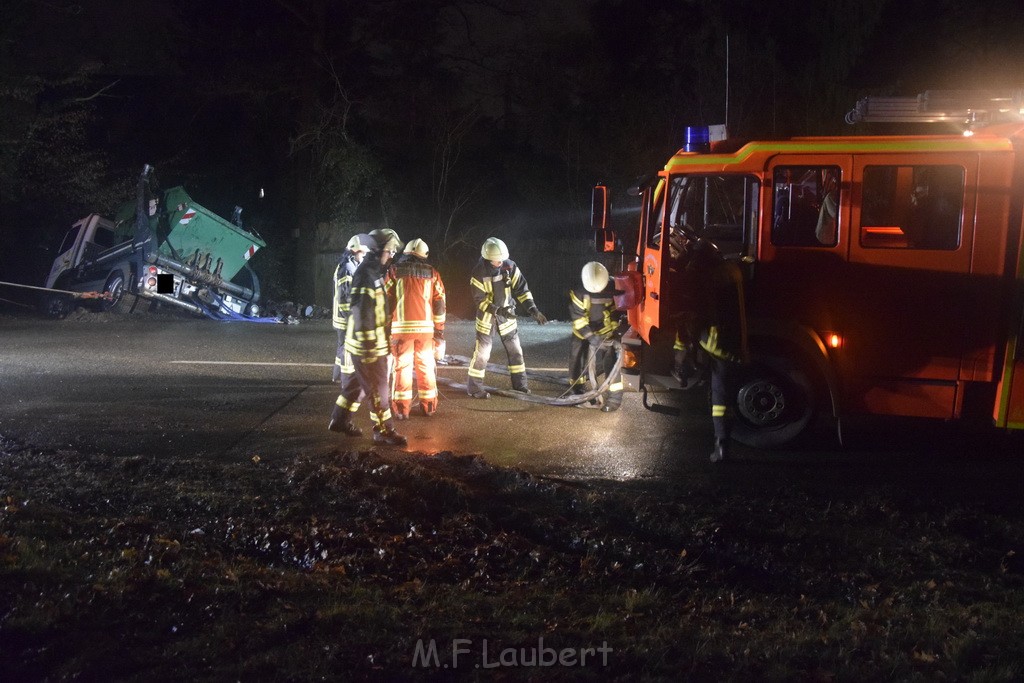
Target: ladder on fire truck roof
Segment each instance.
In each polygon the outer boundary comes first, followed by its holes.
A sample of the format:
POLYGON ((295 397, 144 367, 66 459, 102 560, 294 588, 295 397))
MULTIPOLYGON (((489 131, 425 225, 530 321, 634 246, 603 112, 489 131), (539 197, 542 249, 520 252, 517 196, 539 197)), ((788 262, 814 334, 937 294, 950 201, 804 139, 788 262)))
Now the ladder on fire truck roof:
POLYGON ((862 122, 875 123, 919 123, 956 122, 973 128, 995 123, 1024 121, 1024 90, 1002 92, 965 90, 930 90, 913 97, 890 97, 872 96, 861 98, 846 116, 848 125, 862 122))

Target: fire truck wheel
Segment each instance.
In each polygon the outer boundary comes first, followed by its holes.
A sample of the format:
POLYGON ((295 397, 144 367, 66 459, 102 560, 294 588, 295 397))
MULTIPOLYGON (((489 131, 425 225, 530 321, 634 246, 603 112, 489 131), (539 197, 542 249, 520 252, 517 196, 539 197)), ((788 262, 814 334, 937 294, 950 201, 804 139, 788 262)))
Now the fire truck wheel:
POLYGON ((746 445, 759 448, 774 448, 793 441, 804 432, 811 420, 815 409, 815 394, 812 383, 806 372, 795 363, 785 358, 765 357, 756 360, 749 368, 745 368, 740 380, 735 408, 736 419, 732 437, 746 445))
POLYGON ((102 311, 124 314, 132 311, 137 298, 134 294, 128 293, 126 278, 123 271, 118 270, 110 274, 104 286, 104 293, 109 294, 111 298, 101 300, 100 307, 102 311))

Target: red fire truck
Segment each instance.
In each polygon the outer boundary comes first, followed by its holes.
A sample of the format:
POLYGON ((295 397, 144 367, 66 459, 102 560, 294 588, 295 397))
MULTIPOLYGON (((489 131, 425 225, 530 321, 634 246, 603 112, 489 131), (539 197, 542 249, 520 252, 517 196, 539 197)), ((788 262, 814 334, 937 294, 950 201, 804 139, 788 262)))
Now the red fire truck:
MULTIPOLYGON (((672 236, 685 227, 714 242, 724 257, 738 261, 743 271, 751 357, 735 395, 735 439, 752 446, 773 447, 794 440, 819 418, 838 426, 845 415, 884 415, 954 419, 989 415, 999 428, 1024 429, 1024 305, 1024 252, 1021 245, 1024 208, 1024 93, 996 97, 932 91, 913 98, 865 98, 848 117, 849 122, 930 122, 943 128, 942 135, 821 137, 741 143, 690 130, 686 146, 637 188, 641 203, 635 258, 615 280, 620 308, 627 310, 631 329, 623 339, 625 380, 648 400, 648 391, 680 386, 671 376, 672 348, 686 293, 674 286, 672 236)), ((594 226, 598 251, 615 251, 616 237, 609 226, 609 191, 600 185, 594 191, 594 226)))

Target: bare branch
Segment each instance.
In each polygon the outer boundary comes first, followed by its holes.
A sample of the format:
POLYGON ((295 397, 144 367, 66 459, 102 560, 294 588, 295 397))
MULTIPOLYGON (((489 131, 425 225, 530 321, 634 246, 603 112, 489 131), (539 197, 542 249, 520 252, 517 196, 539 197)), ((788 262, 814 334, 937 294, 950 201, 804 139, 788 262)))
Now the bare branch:
POLYGON ((116 85, 120 82, 120 78, 107 85, 102 88, 91 95, 84 97, 76 98, 71 101, 78 103, 84 102, 100 97, 103 93, 116 85))

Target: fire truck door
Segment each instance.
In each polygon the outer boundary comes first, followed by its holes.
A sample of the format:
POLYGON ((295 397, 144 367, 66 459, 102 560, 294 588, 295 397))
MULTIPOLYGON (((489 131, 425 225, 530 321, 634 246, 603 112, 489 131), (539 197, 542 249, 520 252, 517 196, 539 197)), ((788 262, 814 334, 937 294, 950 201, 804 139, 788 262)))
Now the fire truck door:
POLYGON ((1024 337, 1024 281, 1024 236, 1022 236, 1022 244, 1018 251, 1013 312, 1010 318, 1010 325, 1007 341, 1003 373, 997 388, 996 400, 993 418, 996 426, 1014 429, 1024 429, 1024 337))
POLYGON ((973 242, 977 169, 976 156, 952 154, 857 155, 854 163, 848 281, 841 309, 845 336, 843 353, 856 385, 853 399, 868 413, 949 418, 959 411, 957 391, 967 329, 972 323, 971 304, 977 284, 971 279, 971 251, 973 242), (926 199, 939 204, 924 214, 922 208, 926 199))
POLYGON ((630 313, 630 323, 646 341, 651 342, 652 330, 661 326, 660 308, 663 277, 663 258, 667 245, 662 245, 665 204, 666 185, 663 179, 659 179, 655 185, 643 190, 642 226, 638 252, 640 259, 638 267, 644 283, 644 294, 636 312, 630 313))

